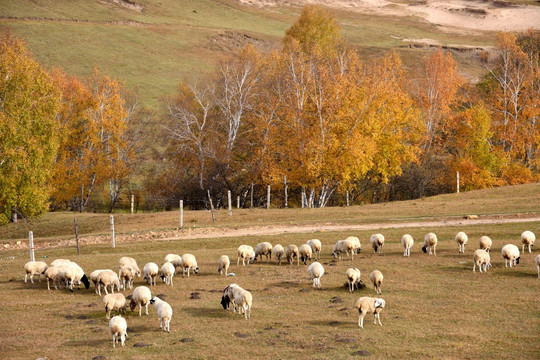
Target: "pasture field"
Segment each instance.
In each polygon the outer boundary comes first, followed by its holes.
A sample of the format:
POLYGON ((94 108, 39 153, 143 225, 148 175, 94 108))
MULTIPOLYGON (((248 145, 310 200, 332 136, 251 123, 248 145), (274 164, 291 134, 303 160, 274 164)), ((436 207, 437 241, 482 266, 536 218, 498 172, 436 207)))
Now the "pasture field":
MULTIPOLYGON (((534 359, 540 358, 540 309, 537 302, 540 283, 534 262, 538 250, 523 254, 517 268, 505 268, 500 249, 507 243, 520 245, 520 233, 528 229, 540 235, 540 222, 467 225, 465 221, 459 226, 397 228, 381 230, 386 238, 383 255, 374 254, 369 244, 369 236, 376 231, 345 231, 235 237, 176 238, 121 242, 113 250, 108 243, 86 244, 78 257, 73 247, 47 247, 36 250, 36 259, 49 263, 56 258, 68 258, 78 263, 88 273, 99 268, 116 269, 120 256, 134 256, 141 269, 149 260, 161 265, 167 253, 192 253, 197 257, 200 273, 187 279, 177 274, 172 288, 160 283, 151 289, 153 294, 165 294, 174 311, 170 334, 160 332, 156 309, 151 304, 148 316, 129 311, 126 315, 129 337, 124 348, 113 349, 101 298, 92 290, 47 290, 46 283, 25 284, 23 266, 28 259, 28 251, 23 249, 0 252, 0 340, 0 354, 7 359, 63 359, 103 357, 109 359, 235 359, 239 358, 268 359, 349 359, 370 353, 369 358, 461 359, 478 358, 534 359), (259 262, 245 267, 236 265, 236 248, 242 244, 255 245, 260 242, 301 245, 311 238, 318 238, 323 242, 322 263, 327 273, 322 278, 322 289, 313 289, 305 266, 259 262), (382 327, 373 325, 373 316, 366 316, 363 330, 357 326, 358 317, 353 305, 360 296, 376 296, 368 274, 378 268, 385 276, 381 297, 386 300, 386 307, 381 314, 382 327), (220 302, 222 288, 233 282, 251 291, 254 297, 251 318, 247 321, 238 315, 222 309, 220 302), (481 235, 489 235, 494 241, 491 253, 493 266, 486 274, 472 273, 472 254, 481 235), (330 255, 334 242, 351 235, 360 237, 363 250, 354 260, 336 260, 330 255), (359 267, 366 287, 352 294, 344 287, 347 267, 359 267), (439 239, 436 257, 421 252, 424 234, 435 231, 439 239), (223 254, 229 255, 235 277, 218 276, 216 260, 223 254), (408 232, 416 239, 410 258, 404 258, 399 239, 408 232), (459 230, 470 235, 465 254, 459 254, 454 237, 459 230), (134 347, 135 344, 151 345, 147 347, 134 347)), ((512 216, 522 212, 535 217, 539 214, 538 184, 441 196, 408 202, 303 211, 299 209, 271 210, 273 218, 265 218, 266 210, 247 211, 246 221, 238 220, 238 228, 253 226, 253 218, 263 218, 263 225, 296 223, 384 223, 413 221, 469 214, 512 216), (323 219, 324 210, 329 213, 329 219, 323 219)), ((147 214, 146 229, 166 228, 155 219, 170 216, 163 214, 147 214)), ((67 214, 49 214, 33 225, 48 227, 67 214)), ((0 241, 4 242, 8 232, 14 240, 20 223, 0 230, 0 241)), ((135 280, 135 286, 145 285, 144 279, 135 280)), ((210 216, 201 211, 189 216, 210 216)), ((231 220, 223 228, 235 226, 231 220)), ((56 231, 63 229, 58 221, 56 231)))

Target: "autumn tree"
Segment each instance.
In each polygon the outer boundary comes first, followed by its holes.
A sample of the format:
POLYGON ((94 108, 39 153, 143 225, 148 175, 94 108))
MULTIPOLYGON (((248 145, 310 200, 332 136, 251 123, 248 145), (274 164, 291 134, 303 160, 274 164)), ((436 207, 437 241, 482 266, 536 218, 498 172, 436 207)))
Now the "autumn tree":
POLYGON ((50 192, 49 181, 52 174, 52 167, 58 147, 58 129, 55 115, 58 109, 60 95, 49 75, 32 57, 26 48, 24 42, 8 33, 3 33, 0 38, 0 224, 5 224, 11 219, 16 220, 17 215, 32 216, 41 214, 47 210, 50 192))

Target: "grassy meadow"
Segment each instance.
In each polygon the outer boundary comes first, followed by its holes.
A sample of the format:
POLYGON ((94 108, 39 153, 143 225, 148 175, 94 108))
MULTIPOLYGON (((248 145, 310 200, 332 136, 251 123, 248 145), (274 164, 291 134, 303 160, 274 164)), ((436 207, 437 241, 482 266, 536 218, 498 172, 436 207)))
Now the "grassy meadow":
MULTIPOLYGON (((540 222, 469 226, 465 220, 460 226, 398 228, 381 230, 386 238, 383 255, 374 254, 369 245, 369 236, 376 231, 345 231, 220 238, 209 236, 203 239, 179 238, 118 243, 114 250, 107 243, 84 245, 79 256, 73 247, 49 247, 36 250, 36 259, 50 263, 54 258, 68 258, 78 263, 88 273, 99 268, 116 269, 120 256, 133 256, 141 268, 151 260, 160 266, 166 253, 192 253, 197 257, 200 273, 189 278, 175 277, 173 288, 160 283, 151 289, 153 294, 165 294, 174 311, 170 334, 160 332, 156 309, 151 304, 148 316, 130 312, 126 314, 129 338, 125 347, 113 349, 101 299, 93 290, 47 290, 46 283, 25 284, 23 266, 28 259, 28 250, 9 250, 0 252, 0 317, 4 323, 0 330, 0 354, 9 359, 47 358, 52 359, 84 358, 131 359, 163 358, 208 359, 262 358, 346 359, 368 354, 370 358, 460 359, 479 358, 539 359, 540 308, 536 305, 540 283, 534 263, 537 252, 523 254, 517 268, 506 268, 499 249, 507 243, 520 244, 520 233, 528 229, 540 235, 540 222), (260 262, 247 266, 236 266, 236 248, 242 244, 255 245, 260 242, 301 245, 311 238, 319 238, 323 244, 321 262, 325 268, 321 289, 313 289, 305 266, 260 262), (373 316, 366 315, 363 331, 357 325, 358 317, 352 305, 360 296, 376 296, 368 274, 377 268, 385 275, 381 297, 386 300, 386 307, 381 314, 382 327, 373 325, 373 316), (233 282, 252 292, 254 300, 250 321, 222 309, 220 303, 222 288, 233 282), (472 254, 481 235, 489 235, 494 241, 491 254, 493 267, 486 274, 472 273, 472 254), (363 249, 353 260, 335 260, 330 254, 335 241, 351 235, 360 237, 363 249), (344 287, 347 267, 359 267, 366 287, 352 294, 344 287), (439 238, 436 257, 421 253, 423 235, 434 230, 439 238), (230 257, 235 276, 227 278, 216 273, 217 260, 223 253, 230 257), (399 239, 408 232, 416 239, 410 258, 404 258, 399 239), (454 237, 459 230, 470 235, 465 254, 459 254, 454 237)), ((246 228, 258 225, 384 223, 445 219, 471 214, 511 217, 520 216, 537 217, 540 213, 540 184, 526 185, 440 196, 413 201, 343 208, 236 211, 231 218, 219 213, 216 228, 206 220, 208 213, 186 211, 187 217, 214 231, 228 227, 246 228)), ((172 213, 119 216, 118 226, 127 232, 166 229, 172 213)), ((67 236, 66 214, 51 213, 34 223, 34 228, 67 236)), ((0 230, 0 242, 24 239, 20 223, 0 230)), ((88 234, 107 230, 96 225, 88 234)), ((135 286, 146 285, 141 277, 135 281, 135 286)))

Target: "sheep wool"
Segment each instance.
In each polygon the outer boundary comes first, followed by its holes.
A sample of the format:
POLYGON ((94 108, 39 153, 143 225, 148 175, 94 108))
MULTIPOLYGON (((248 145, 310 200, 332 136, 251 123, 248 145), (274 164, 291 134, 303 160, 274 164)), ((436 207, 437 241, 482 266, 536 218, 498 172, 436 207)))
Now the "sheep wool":
POLYGON ((487 236, 481 236, 479 240, 479 248, 487 251, 488 252, 489 252, 492 245, 492 239, 487 236))
POLYGON ((141 316, 142 306, 145 306, 145 312, 148 316, 148 305, 152 297, 151 292, 149 288, 145 286, 140 286, 134 289, 133 294, 125 298, 131 302, 129 304, 131 311, 134 311, 137 305, 139 305, 139 316, 141 316))
POLYGON ((320 255, 322 248, 322 244, 320 240, 318 239, 312 239, 307 242, 307 244, 310 246, 315 257, 315 260, 319 260, 320 259, 320 255))
POLYGON ((381 298, 362 297, 357 300, 355 306, 359 312, 358 326, 363 329, 363 320, 366 314, 370 313, 374 313, 374 324, 377 325, 377 319, 380 326, 382 326, 380 319, 380 312, 384 309, 385 305, 385 300, 381 298))
POLYGON ((482 249, 478 249, 474 252, 473 257, 473 271, 474 273, 477 266, 478 266, 480 272, 482 272, 482 268, 486 273, 487 271, 489 266, 491 266, 490 259, 490 254, 486 251, 482 249))
POLYGON ((169 262, 166 262, 162 265, 161 270, 161 278, 166 285, 174 286, 173 285, 173 279, 175 272, 175 268, 173 264, 169 262))
POLYGON ((456 234, 455 239, 458 245, 458 252, 461 253, 465 253, 465 245, 468 241, 468 237, 466 234, 466 233, 460 231, 456 234))
POLYGON ((313 262, 308 268, 307 270, 310 276, 310 278, 313 282, 313 287, 320 288, 321 288, 321 277, 324 275, 325 271, 323 266, 318 262, 313 262))
POLYGON ((253 247, 252 247, 248 245, 240 245, 237 251, 238 255, 237 262, 237 267, 239 264, 240 259, 242 259, 243 266, 245 266, 245 260, 247 260, 248 265, 255 260, 255 253, 253 247))
POLYGON ((504 245, 501 251, 502 255, 505 260, 505 267, 508 267, 508 262, 510 262, 510 267, 516 267, 520 260, 520 254, 519 249, 516 245, 510 244, 504 245))
POLYGON ((125 313, 127 309, 128 303, 125 297, 122 293, 117 293, 113 294, 104 295, 103 300, 105 307, 106 319, 110 319, 111 312, 114 311, 125 313))
POLYGON ((144 278, 147 282, 148 284, 152 286, 152 285, 156 286, 156 279, 158 275, 159 271, 159 269, 158 265, 152 262, 146 263, 143 269, 144 274, 144 278))
POLYGON ((538 278, 540 278, 540 254, 535 257, 535 263, 537 268, 538 274, 538 278))
POLYGON ((125 343, 125 338, 128 337, 127 330, 127 323, 125 319, 120 316, 114 316, 109 323, 109 329, 113 339, 113 349, 120 338, 122 347, 124 347, 125 343))
POLYGON ((401 240, 401 243, 404 250, 404 256, 410 257, 410 255, 411 249, 414 243, 414 241, 413 237, 409 234, 404 234, 401 240))
POLYGON ((220 275, 225 275, 226 277, 228 273, 228 269, 230 265, 230 260, 228 256, 227 255, 223 255, 219 258, 218 263, 218 268, 217 270, 220 275))
POLYGON ((290 265, 294 264, 293 263, 293 259, 296 258, 297 260, 297 266, 299 266, 299 251, 297 246, 293 244, 290 245, 285 248, 285 254, 286 258, 290 265))
POLYGON ((382 273, 378 270, 375 270, 371 272, 370 276, 370 280, 374 286, 375 290, 377 294, 381 294, 382 292, 382 283, 384 278, 382 273))
POLYGON ((349 286, 349 291, 353 294, 354 290, 358 289, 361 282, 360 277, 361 277, 361 273, 359 269, 357 268, 349 268, 346 270, 347 282, 349 286))
POLYGON ((267 263, 271 260, 272 252, 272 244, 268 242, 264 242, 258 244, 255 250, 254 259, 255 262, 259 256, 261 262, 263 254, 266 257, 267 263))
POLYGON ((342 259, 343 257, 343 253, 346 253, 349 260, 351 259, 354 260, 354 243, 351 241, 346 239, 344 240, 338 240, 334 246, 332 254, 335 258, 342 259))
POLYGON ((429 255, 432 255, 432 251, 435 256, 436 256, 436 248, 438 240, 436 234, 432 233, 427 233, 424 240, 424 246, 423 244, 422 251, 427 254, 427 250, 429 247, 429 255))
POLYGON ((279 244, 276 244, 272 250, 272 253, 277 262, 281 265, 281 261, 283 257, 285 252, 283 246, 279 244))
POLYGON ((45 274, 45 272, 48 268, 48 266, 45 262, 41 261, 29 261, 31 262, 27 262, 24 266, 25 274, 24 282, 27 283, 27 280, 29 276, 30 278, 31 283, 34 283, 33 278, 36 273, 38 276, 38 281, 41 282, 40 276, 41 274, 45 274))
POLYGON ((384 242, 385 240, 384 235, 380 234, 374 234, 370 237, 370 241, 375 253, 383 254, 382 253, 384 242))
POLYGON ((182 257, 183 277, 185 277, 186 272, 189 279, 190 274, 190 270, 192 270, 194 274, 198 274, 199 270, 195 256, 191 254, 183 254, 182 257))
POLYGON ((522 253, 524 253, 526 245, 528 248, 529 253, 531 253, 531 248, 534 244, 536 238, 534 233, 530 231, 525 231, 521 234, 522 248, 522 253))
POLYGON ((119 259, 118 269, 120 270, 123 266, 130 266, 135 270, 135 274, 139 277, 141 276, 141 273, 140 268, 139 268, 135 259, 130 257, 123 257, 119 259))
POLYGON ((307 244, 304 244, 300 246, 299 251, 300 259, 306 266, 308 259, 311 263, 312 255, 312 251, 311 247, 307 244))
POLYGON ((346 240, 348 240, 352 242, 353 243, 354 253, 356 254, 360 254, 362 247, 361 249, 361 244, 359 238, 355 236, 350 236, 345 239, 346 240))
POLYGON ((160 321, 160 327, 165 333, 165 331, 170 333, 170 321, 172 317, 173 313, 172 307, 168 303, 156 296, 151 299, 150 303, 154 305, 157 311, 158 317, 160 321))

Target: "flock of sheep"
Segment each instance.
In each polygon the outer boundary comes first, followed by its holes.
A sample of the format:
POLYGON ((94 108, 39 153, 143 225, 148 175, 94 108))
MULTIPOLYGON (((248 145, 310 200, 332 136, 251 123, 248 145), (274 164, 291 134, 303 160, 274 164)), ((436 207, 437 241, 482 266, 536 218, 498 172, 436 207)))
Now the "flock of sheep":
MULTIPOLYGON (((195 256, 191 254, 167 254, 160 269, 156 263, 150 262, 144 265, 142 274, 135 259, 123 256, 119 261, 118 272, 108 269, 95 270, 87 277, 81 267, 74 262, 64 259, 56 259, 48 265, 42 261, 31 261, 24 265, 25 274, 24 283, 29 279, 33 283, 33 275, 45 276, 49 291, 51 282, 56 289, 64 286, 72 291, 75 283, 79 289, 81 282, 88 290, 90 282, 94 283, 96 294, 101 295, 101 286, 105 292, 103 300, 114 347, 119 340, 123 347, 127 336, 127 322, 120 314, 126 312, 128 305, 133 312, 139 305, 139 316, 141 316, 143 305, 147 316, 149 303, 155 305, 162 331, 170 332, 170 323, 173 313, 172 307, 164 300, 162 295, 152 296, 150 289, 146 286, 137 286, 131 295, 125 297, 119 290, 133 289, 133 278, 143 276, 149 286, 155 286, 158 275, 166 285, 173 286, 173 276, 181 270, 184 277, 190 275, 190 271, 196 274, 200 271, 195 256), (110 320, 112 310, 119 314, 110 320)), ((242 259, 243 266, 265 258, 269 262, 273 257, 279 265, 285 259, 291 266, 296 258, 297 267, 301 260, 304 264, 311 263, 307 270, 315 288, 321 288, 321 278, 326 272, 320 262, 311 260, 319 260, 323 244, 317 239, 313 239, 298 247, 292 244, 284 248, 279 244, 273 246, 268 242, 259 243, 254 250, 250 245, 242 245, 238 248, 237 267, 242 259)), ((231 307, 246 319, 250 318, 253 297, 251 293, 236 284, 230 284, 223 291, 221 303, 225 310, 231 307)), ((374 314, 374 323, 382 326, 380 319, 380 313, 385 306, 385 300, 381 298, 361 297, 357 301, 355 306, 359 313, 358 324, 363 330, 363 319, 368 314, 374 314)), ((479 248, 473 254, 473 272, 478 267, 480 272, 486 272, 491 265, 490 249, 493 241, 487 236, 482 236, 479 241, 479 248)), ((362 250, 358 237, 351 236, 343 240, 336 241, 331 254, 341 260, 345 254, 350 260, 362 250)), ((505 262, 505 267, 513 267, 520 263, 520 251, 516 245, 508 244, 503 246, 501 252, 505 262)), ((345 273, 350 293, 361 287, 361 271, 356 268, 348 268, 345 273)), ((437 237, 434 233, 428 233, 424 239, 422 252, 436 255, 437 237)), ((382 294, 383 275, 378 269, 370 273, 370 281, 378 295, 382 294)), ((536 238, 533 232, 525 230, 521 235, 523 253, 527 247, 530 254, 536 238)), ((383 234, 373 234, 370 239, 371 245, 375 253, 382 254, 385 240, 383 234)), ((229 276, 230 258, 223 254, 218 261, 218 274, 229 276)), ((459 253, 464 253, 469 237, 463 232, 458 232, 455 237, 459 253)), ((409 256, 414 242, 412 235, 404 234, 401 241, 405 256, 409 256)), ((536 255, 535 261, 540 279, 540 255, 536 255)))

